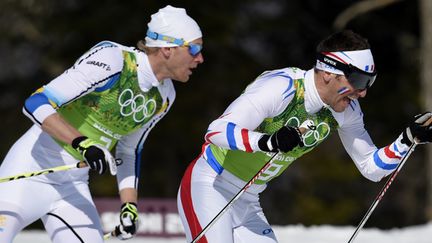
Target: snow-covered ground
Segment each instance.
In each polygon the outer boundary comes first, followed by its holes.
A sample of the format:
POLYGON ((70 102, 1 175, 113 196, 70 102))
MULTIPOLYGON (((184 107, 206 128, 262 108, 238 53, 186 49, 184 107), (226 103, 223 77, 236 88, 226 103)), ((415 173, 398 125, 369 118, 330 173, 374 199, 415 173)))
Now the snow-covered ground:
MULTIPOLYGON (((292 225, 290 226, 274 226, 273 228, 278 238, 280 243, 346 243, 349 239, 354 231, 354 227, 349 226, 343 227, 338 227, 326 225, 322 226, 315 226, 307 227, 299 225, 292 225)), ((424 225, 412 226, 400 229, 383 230, 368 228, 361 230, 355 241, 357 243, 365 242, 370 243, 432 243, 432 223, 424 225)), ((44 231, 22 231, 15 240, 14 243, 50 243, 49 239, 44 231)), ((182 238, 160 239, 162 238, 136 238, 124 242, 131 243, 184 243, 186 239, 182 238)), ((119 240, 111 239, 106 242, 120 242, 119 240)))

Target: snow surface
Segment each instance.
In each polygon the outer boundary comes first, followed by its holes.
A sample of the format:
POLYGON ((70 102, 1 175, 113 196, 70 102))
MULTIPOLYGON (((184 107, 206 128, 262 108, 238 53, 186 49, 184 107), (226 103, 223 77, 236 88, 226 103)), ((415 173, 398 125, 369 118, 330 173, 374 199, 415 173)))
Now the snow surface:
MULTIPOLYGON (((280 243, 346 243, 354 232, 355 228, 351 226, 333 226, 327 225, 306 227, 301 225, 292 225, 288 226, 272 226, 280 243)), ((382 230, 371 228, 362 229, 354 241, 358 243, 362 242, 373 243, 432 243, 432 222, 428 224, 408 227, 398 229, 382 230)), ((16 238, 14 243, 49 243, 50 241, 47 235, 44 231, 26 231, 20 233, 16 238)), ((186 242, 184 238, 137 238, 126 241, 122 241, 115 239, 111 239, 106 242, 145 243, 182 243, 186 242)))

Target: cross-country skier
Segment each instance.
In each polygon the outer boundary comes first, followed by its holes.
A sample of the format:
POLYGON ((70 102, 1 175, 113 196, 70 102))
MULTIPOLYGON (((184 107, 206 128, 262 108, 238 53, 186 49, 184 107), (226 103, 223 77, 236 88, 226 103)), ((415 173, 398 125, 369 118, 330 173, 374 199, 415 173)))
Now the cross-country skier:
POLYGON ((382 148, 376 148, 364 126, 363 116, 358 99, 364 97, 376 78, 376 72, 372 54, 367 40, 352 31, 345 30, 334 34, 323 40, 317 47, 317 55, 315 67, 307 71, 292 67, 265 72, 256 78, 235 101, 231 103, 222 115, 210 124, 206 134, 202 152, 189 166, 184 174, 178 194, 178 207, 187 238, 189 242, 196 237, 243 187, 269 160, 274 153, 281 152, 277 158, 223 215, 213 224, 199 242, 220 243, 247 242, 273 243, 278 241, 260 206, 259 194, 266 188, 267 183, 279 175, 294 161, 317 146, 333 132, 337 132, 346 150, 361 173, 370 180, 377 181, 390 174, 396 167, 415 137, 421 142, 430 142, 432 138, 431 126, 421 126, 432 116, 430 112, 417 116, 408 128, 392 143, 382 148), (313 124, 308 131, 302 134, 298 127, 307 120, 312 120, 313 124))
POLYGON ((56 78, 36 91, 25 101, 24 112, 35 124, 12 146, 0 167, 0 177, 75 163, 82 160, 87 163, 88 167, 2 183, 0 185, 0 213, 1 219, 0 242, 12 242, 17 233, 31 223, 41 218, 52 242, 89 242, 94 243, 103 242, 103 234, 100 221, 88 187, 88 176, 89 168, 101 174, 107 171, 117 175, 118 187, 122 204, 120 211, 120 223, 116 228, 117 236, 121 239, 129 239, 136 233, 138 217, 137 202, 137 190, 142 147, 150 131, 172 106, 175 98, 175 92, 172 80, 187 82, 194 69, 204 61, 201 51, 203 42, 201 30, 196 22, 187 14, 185 9, 172 7, 168 5, 151 16, 145 39, 138 42, 137 47, 128 47, 109 41, 100 42, 80 57, 73 66, 56 78), (123 162, 117 167, 110 150, 116 146, 115 157, 123 162))

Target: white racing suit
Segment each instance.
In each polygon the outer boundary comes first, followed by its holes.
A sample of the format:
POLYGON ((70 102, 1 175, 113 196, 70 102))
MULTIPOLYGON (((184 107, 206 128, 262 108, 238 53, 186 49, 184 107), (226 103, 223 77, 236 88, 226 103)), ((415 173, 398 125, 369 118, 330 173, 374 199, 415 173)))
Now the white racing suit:
POLYGON ((258 140, 264 134, 272 134, 286 124, 297 127, 307 120, 313 120, 315 128, 303 134, 304 147, 297 147, 287 153, 280 153, 270 167, 265 170, 247 190, 207 232, 200 242, 218 243, 247 242, 271 243, 278 242, 260 206, 259 195, 266 187, 268 182, 279 175, 295 160, 311 150, 328 137, 330 133, 337 131, 345 149, 352 159, 360 172, 367 178, 373 181, 378 181, 392 172, 408 149, 407 145, 401 143, 402 135, 391 144, 379 149, 373 143, 363 124, 363 114, 357 101, 352 101, 350 105, 344 112, 338 113, 327 107, 319 96, 314 81, 314 70, 305 71, 295 68, 287 68, 263 73, 233 102, 220 117, 211 123, 206 134, 202 152, 195 161, 190 164, 184 175, 178 194, 178 207, 188 241, 194 239, 201 231, 228 203, 240 190, 270 159, 273 153, 262 153, 258 147, 258 140))
MULTIPOLYGON (((25 102, 24 113, 36 123, 15 143, 6 156, 0 167, 0 178, 68 164, 74 164, 83 159, 71 146, 55 140, 39 128, 45 118, 56 112, 84 135, 111 149, 116 145, 116 157, 124 162, 118 167, 117 180, 119 190, 126 188, 137 188, 140 169, 141 152, 146 138, 152 128, 168 111, 175 99, 175 91, 171 79, 159 82, 153 73, 146 54, 134 48, 122 46, 112 42, 104 41, 95 46, 77 60, 74 66, 32 94, 25 102)), ((0 183, 0 242, 11 242, 18 232, 31 223, 41 218, 52 242, 89 242, 94 243, 103 242, 103 234, 99 218, 88 187, 88 167, 0 183)))

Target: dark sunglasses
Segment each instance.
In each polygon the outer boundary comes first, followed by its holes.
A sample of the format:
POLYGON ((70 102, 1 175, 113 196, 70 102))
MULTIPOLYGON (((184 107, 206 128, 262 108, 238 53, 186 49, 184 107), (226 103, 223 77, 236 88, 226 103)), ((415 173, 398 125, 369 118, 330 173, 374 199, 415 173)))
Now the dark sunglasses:
POLYGON ((374 82, 376 78, 377 74, 376 69, 371 73, 362 70, 355 66, 351 64, 345 64, 334 59, 322 53, 317 53, 317 60, 318 60, 330 66, 342 71, 352 86, 357 90, 362 90, 370 88, 374 82))

